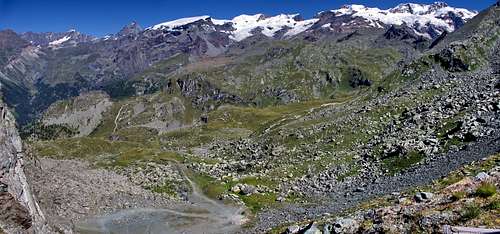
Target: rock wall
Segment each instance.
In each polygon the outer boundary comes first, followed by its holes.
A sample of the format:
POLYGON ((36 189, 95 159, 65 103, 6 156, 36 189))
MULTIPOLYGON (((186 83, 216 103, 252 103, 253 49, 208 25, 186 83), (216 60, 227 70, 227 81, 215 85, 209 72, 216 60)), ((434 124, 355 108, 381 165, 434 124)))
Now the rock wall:
POLYGON ((22 142, 17 130, 14 117, 5 105, 0 100, 0 228, 9 233, 50 233, 51 231, 46 223, 44 215, 32 193, 24 172, 24 154, 22 146, 22 142))

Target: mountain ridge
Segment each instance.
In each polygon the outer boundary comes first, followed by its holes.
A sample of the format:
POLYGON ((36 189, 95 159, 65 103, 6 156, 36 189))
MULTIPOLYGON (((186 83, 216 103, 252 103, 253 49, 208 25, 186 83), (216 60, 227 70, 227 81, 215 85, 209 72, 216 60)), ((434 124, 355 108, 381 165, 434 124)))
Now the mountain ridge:
MULTIPOLYGON (((260 13, 252 15, 243 14, 230 19, 215 19, 208 15, 175 19, 146 27, 144 30, 179 30, 183 26, 202 21, 213 26, 224 26, 225 30, 220 30, 230 35, 231 40, 240 41, 260 32, 269 37, 291 37, 316 27, 330 28, 329 23, 321 23, 327 12, 335 13, 334 17, 347 16, 354 18, 362 18, 365 22, 360 24, 364 27, 389 27, 393 25, 407 25, 421 35, 434 39, 444 32, 450 32, 461 26, 468 20, 475 16, 478 12, 461 8, 452 7, 443 2, 435 2, 431 4, 403 3, 388 9, 383 9, 354 4, 344 5, 338 9, 324 11, 320 11, 312 19, 305 19, 299 14, 281 14, 270 16, 260 13)), ((21 34, 23 38, 35 45, 48 46, 46 45, 60 46, 64 43, 71 46, 75 43, 86 42, 98 40, 106 40, 126 35, 123 31, 102 37, 95 37, 83 34, 75 36, 70 34, 73 30, 63 33, 55 33, 51 32, 41 33, 26 32, 21 34)), ((143 30, 140 26, 134 29, 136 35, 143 30)), ((344 22, 345 26, 350 24, 356 20, 351 18, 350 22, 344 22)), ((134 22, 133 26, 139 25, 134 22)))

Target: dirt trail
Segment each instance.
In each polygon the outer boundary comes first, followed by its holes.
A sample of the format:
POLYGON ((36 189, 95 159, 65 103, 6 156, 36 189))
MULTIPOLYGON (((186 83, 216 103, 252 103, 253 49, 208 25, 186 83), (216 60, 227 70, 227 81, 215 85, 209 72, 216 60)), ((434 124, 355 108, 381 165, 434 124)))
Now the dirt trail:
POLYGON ((152 233, 156 234, 167 233, 230 233, 237 232, 246 220, 243 214, 245 210, 243 207, 232 206, 218 202, 209 198, 203 194, 193 181, 186 176, 183 166, 179 164, 179 168, 192 188, 191 192, 188 196, 188 203, 184 204, 178 204, 177 207, 161 209, 131 209, 104 216, 93 218, 76 225, 75 231, 78 233, 95 234, 100 233, 152 233))

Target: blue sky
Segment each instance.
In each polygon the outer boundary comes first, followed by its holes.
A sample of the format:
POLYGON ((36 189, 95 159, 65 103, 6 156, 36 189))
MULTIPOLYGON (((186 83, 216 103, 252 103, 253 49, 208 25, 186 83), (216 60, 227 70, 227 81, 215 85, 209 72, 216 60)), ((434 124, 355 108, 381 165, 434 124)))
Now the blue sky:
MULTIPOLYGON (((345 4, 360 4, 382 8, 388 8, 404 2, 431 3, 435 1, 413 0, 400 1, 392 0, 380 0, 376 1, 362 0, 162 0, 143 0, 137 1, 115 0, 0 0, 0 29, 12 29, 18 32, 33 31, 37 32, 52 31, 66 31, 73 28, 85 33, 97 36, 101 36, 119 31, 125 25, 132 21, 136 21, 144 27, 149 26, 166 21, 184 17, 203 15, 209 15, 214 18, 229 19, 241 14, 248 14, 263 13, 269 15, 284 13, 301 13, 306 19, 314 16, 318 11, 333 9, 345 4)), ((454 6, 477 10, 482 10, 495 2, 495 0, 448 0, 448 4, 454 6)))

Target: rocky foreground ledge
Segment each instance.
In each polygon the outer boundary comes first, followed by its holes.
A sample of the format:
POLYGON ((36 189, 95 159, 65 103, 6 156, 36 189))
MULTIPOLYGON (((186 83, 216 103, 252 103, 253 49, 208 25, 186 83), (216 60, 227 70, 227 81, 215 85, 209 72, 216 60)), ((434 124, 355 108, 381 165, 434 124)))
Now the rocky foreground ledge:
POLYGON ((449 225, 481 228, 490 231, 499 231, 500 223, 500 196, 497 191, 500 183, 500 155, 497 154, 477 162, 466 165, 429 185, 425 185, 403 192, 396 192, 361 203, 355 207, 337 215, 324 214, 324 217, 287 226, 272 231, 288 233, 413 233, 419 230, 426 230, 426 233, 443 233, 445 228, 451 229, 449 225))
POLYGON ((16 128, 16 123, 14 117, 6 106, 0 100, 0 233, 2 229, 9 233, 18 233, 25 232, 46 233, 51 231, 46 222, 44 215, 32 193, 24 171, 24 153, 21 139, 16 128))

